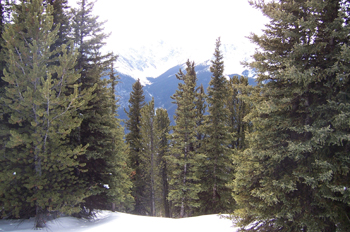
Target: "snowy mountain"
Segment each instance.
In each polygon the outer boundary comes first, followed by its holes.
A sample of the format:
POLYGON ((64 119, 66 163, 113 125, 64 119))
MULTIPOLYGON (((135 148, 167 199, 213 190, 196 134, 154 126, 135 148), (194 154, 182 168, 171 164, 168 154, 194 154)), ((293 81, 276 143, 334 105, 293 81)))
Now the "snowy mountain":
MULTIPOLYGON (((197 64, 210 64, 209 60, 213 59, 213 55, 215 47, 215 42, 212 46, 204 47, 200 47, 200 45, 193 45, 190 47, 178 47, 168 42, 162 41, 158 41, 150 44, 131 48, 127 48, 120 51, 117 64, 117 71, 122 74, 127 75, 135 79, 139 78, 144 85, 150 84, 149 77, 156 78, 160 76, 165 72, 173 67, 183 64, 189 59, 197 64)), ((254 47, 249 41, 239 41, 235 44, 222 44, 221 48, 224 58, 226 74, 241 73, 245 68, 239 63, 250 59, 250 57, 253 53, 254 47)))
MULTIPOLYGON (((180 69, 185 70, 185 62, 189 59, 196 62, 197 83, 198 87, 201 83, 206 91, 211 77, 209 69, 211 64, 210 60, 214 58, 213 55, 215 46, 209 48, 201 49, 195 46, 189 49, 175 47, 170 44, 160 40, 159 42, 135 48, 130 48, 120 52, 117 64, 117 71, 120 77, 120 81, 116 88, 116 93, 119 97, 119 108, 118 113, 120 119, 127 119, 124 109, 128 110, 128 102, 132 88, 132 84, 139 78, 144 86, 145 101, 149 102, 154 96, 156 108, 161 107, 167 110, 171 121, 172 121, 176 106, 172 102, 171 96, 173 95, 178 87, 179 80, 174 76, 180 69)), ((227 44, 222 44, 221 48, 224 58, 225 70, 226 76, 241 75, 250 77, 249 83, 254 85, 254 73, 247 70, 240 64, 241 61, 248 60, 252 53, 253 47, 248 43, 247 45, 240 41, 239 45, 227 44)))

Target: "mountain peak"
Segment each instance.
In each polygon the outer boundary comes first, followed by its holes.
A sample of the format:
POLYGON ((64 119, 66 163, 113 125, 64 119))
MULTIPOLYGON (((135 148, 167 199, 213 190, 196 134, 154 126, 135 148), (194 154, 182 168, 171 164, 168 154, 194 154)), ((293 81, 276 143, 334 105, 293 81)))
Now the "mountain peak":
MULTIPOLYGON (((210 60, 213 59, 213 54, 214 48, 209 47, 203 48, 194 46, 188 48, 175 46, 170 43, 160 40, 161 41, 154 42, 147 45, 142 45, 131 48, 127 48, 119 52, 119 56, 117 64, 117 69, 119 73, 125 74, 140 80, 143 85, 147 85, 151 84, 147 77, 151 77, 156 78, 164 73, 171 68, 175 66, 184 64, 188 59, 191 61, 195 61, 196 65, 202 65, 206 66, 211 65, 210 60)), ((237 44, 224 44, 220 47, 224 57, 225 69, 225 73, 241 73, 245 68, 239 63, 242 61, 249 60, 254 48, 249 42, 242 42, 242 41, 237 44)))

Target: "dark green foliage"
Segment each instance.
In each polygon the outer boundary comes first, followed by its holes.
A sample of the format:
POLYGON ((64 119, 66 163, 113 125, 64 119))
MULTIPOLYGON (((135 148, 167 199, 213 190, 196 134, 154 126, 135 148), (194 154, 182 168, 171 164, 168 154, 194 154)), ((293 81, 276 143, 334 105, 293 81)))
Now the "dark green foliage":
MULTIPOLYGON (((5 95, 5 86, 7 86, 7 82, 2 79, 3 75, 3 69, 4 69, 6 65, 4 53, 3 44, 4 42, 2 36, 4 29, 5 24, 4 13, 4 7, 3 3, 0 2, 0 52, 0 97, 5 95)), ((3 140, 5 135, 8 130, 6 125, 6 121, 8 121, 4 119, 4 107, 2 102, 0 100, 0 150, 4 149, 3 148, 3 140)))
POLYGON ((112 111, 113 112, 117 112, 117 111, 119 107, 117 104, 118 104, 118 96, 115 95, 116 91, 116 86, 118 83, 117 78, 119 81, 120 77, 116 75, 114 68, 114 62, 112 62, 111 65, 110 69, 109 76, 111 87, 112 93, 114 97, 115 101, 116 99, 116 104, 113 104, 112 111))
POLYGON ((350 181, 349 136, 350 94, 349 83, 350 63, 349 36, 349 1, 330 0, 326 1, 315 0, 299 1, 284 0, 272 3, 257 2, 256 6, 272 20, 262 36, 252 35, 251 40, 260 46, 261 50, 254 55, 255 60, 250 66, 257 69, 260 86, 252 95, 251 99, 254 104, 254 108, 248 118, 254 125, 254 131, 248 135, 249 146, 240 158, 234 183, 235 199, 240 207, 235 212, 242 226, 251 231, 350 231, 349 214, 350 210, 349 185, 350 181))
POLYGON ((177 106, 175 118, 176 125, 173 128, 173 132, 171 135, 171 142, 172 144, 170 154, 167 159, 171 165, 170 186, 169 198, 174 208, 173 212, 174 216, 184 217, 192 214, 195 208, 199 208, 198 194, 201 189, 200 187, 198 173, 198 168, 203 161, 203 155, 202 155, 196 151, 197 145, 197 117, 198 112, 196 108, 196 73, 194 67, 194 63, 187 61, 186 75, 180 70, 176 77, 185 83, 179 83, 178 89, 172 98, 177 106))
POLYGON ((142 204, 146 211, 148 215, 152 216, 156 216, 156 198, 159 198, 157 193, 159 193, 158 189, 160 189, 159 167, 158 163, 157 146, 158 141, 156 128, 154 102, 153 98, 152 101, 145 105, 141 110, 141 120, 140 129, 141 141, 140 139, 141 150, 139 154, 140 159, 139 162, 140 162, 139 166, 142 171, 141 178, 145 185, 144 191, 143 193, 142 204))
POLYGON ((144 209, 147 215, 156 216, 165 216, 169 217, 170 213, 170 207, 167 199, 169 190, 168 189, 168 173, 167 164, 165 157, 168 153, 169 148, 167 139, 169 131, 169 125, 170 121, 166 110, 162 109, 157 109, 155 113, 154 103, 154 99, 153 99, 141 109, 140 136, 141 136, 140 143, 140 151, 138 155, 139 159, 139 168, 141 173, 140 180, 144 186, 140 203, 144 209))
POLYGON ((168 173, 167 162, 165 158, 168 153, 169 148, 167 139, 169 131, 169 125, 170 121, 166 110, 162 109, 157 109, 155 113, 154 103, 154 99, 153 99, 141 109, 140 136, 141 136, 140 143, 140 151, 138 155, 139 159, 139 167, 141 174, 139 178, 143 185, 143 191, 141 196, 140 203, 144 209, 147 215, 156 216, 165 216, 169 217, 170 213, 170 206, 167 199, 169 190, 168 189, 168 173))
POLYGON ((44 7, 45 6, 50 4, 53 8, 53 28, 59 27, 58 36, 57 40, 55 42, 51 47, 51 50, 53 50, 57 47, 61 46, 63 44, 67 44, 69 39, 69 34, 71 29, 69 21, 68 11, 69 7, 67 6, 68 2, 67 0, 43 0, 44 7))
POLYGON ((207 108, 206 101, 206 95, 202 84, 197 88, 196 95, 195 105, 196 109, 196 122, 197 142, 197 146, 196 150, 200 153, 203 152, 203 144, 205 140, 205 120, 206 106, 207 108))
POLYGON ((91 196, 85 199, 85 201, 82 205, 89 215, 95 209, 111 209, 112 203, 116 203, 120 209, 129 208, 132 201, 129 191, 131 183, 127 177, 129 171, 126 166, 127 156, 126 149, 123 144, 123 135, 119 120, 116 117, 116 102, 113 88, 115 85, 115 77, 111 78, 111 83, 102 77, 106 75, 108 70, 117 57, 110 53, 102 55, 100 50, 104 46, 107 35, 103 33, 102 23, 97 22, 98 17, 92 16, 93 3, 86 0, 83 0, 78 3, 78 9, 72 9, 72 31, 74 38, 75 45, 79 48, 80 54, 77 61, 76 70, 81 72, 81 86, 79 90, 84 91, 92 86, 96 86, 93 92, 94 98, 88 103, 88 108, 79 112, 83 120, 80 126, 74 133, 72 137, 72 142, 80 144, 88 145, 86 154, 80 158, 80 162, 86 164, 84 170, 78 175, 88 186, 91 192, 91 196))
POLYGON ((5 139, 5 149, 1 149, 0 160, 0 201, 3 207, 1 216, 20 217, 36 216, 36 227, 44 227, 44 216, 55 210, 69 214, 80 210, 76 205, 81 202, 89 194, 75 174, 75 171, 82 168, 78 161, 87 149, 79 144, 74 146, 68 143, 67 137, 73 129, 80 125, 81 120, 77 114, 77 109, 84 109, 91 98, 91 88, 79 93, 77 83, 80 76, 73 70, 77 55, 77 51, 67 51, 66 44, 51 51, 50 47, 56 42, 59 27, 52 30, 53 20, 51 6, 43 7, 41 0, 34 0, 30 3, 21 4, 12 24, 7 24, 3 35, 7 68, 4 72, 3 80, 7 82, 5 96, 1 98, 1 105, 5 107, 4 112, 11 117, 5 118, 11 126, 9 134, 5 139), (48 66, 48 62, 58 64, 48 66))
POLYGON ((169 165, 165 157, 169 154, 169 145, 168 138, 170 130, 170 120, 168 114, 166 110, 159 107, 156 111, 155 122, 157 135, 156 139, 157 143, 157 151, 158 157, 157 164, 159 168, 160 184, 160 201, 158 201, 160 206, 159 208, 160 214, 166 217, 171 217, 171 207, 170 203, 168 199, 169 191, 169 165))
POLYGON ((251 106, 248 102, 247 97, 250 96, 251 88, 248 84, 248 77, 242 77, 234 76, 230 78, 228 83, 229 89, 229 94, 227 100, 227 107, 229 111, 229 115, 228 124, 229 132, 232 136, 229 146, 231 149, 244 150, 247 146, 245 139, 245 133, 249 132, 252 128, 252 123, 244 121, 244 117, 250 112, 251 106))
POLYGON ((201 183, 202 189, 200 195, 201 206, 200 211, 202 213, 223 213, 229 210, 232 204, 232 198, 230 192, 226 186, 232 179, 232 151, 228 147, 230 139, 227 125, 229 112, 226 106, 228 95, 227 81, 223 74, 224 68, 223 56, 220 51, 220 47, 221 43, 219 38, 216 42, 216 46, 214 56, 216 60, 212 60, 212 65, 210 68, 212 75, 210 83, 209 83, 207 100, 209 115, 206 116, 205 127, 206 140, 205 141, 205 154, 207 157, 201 168, 201 183))
POLYGON ((141 136, 140 132, 141 114, 141 109, 144 105, 144 98, 142 86, 139 79, 132 86, 133 90, 130 95, 129 104, 129 112, 125 111, 129 119, 125 122, 126 128, 129 132, 126 136, 126 141, 129 147, 129 165, 132 170, 131 177, 133 184, 133 189, 132 194, 135 199, 134 213, 142 215, 146 215, 146 210, 142 204, 143 194, 145 185, 141 178, 142 178, 142 171, 140 168, 140 144, 141 136))
MULTIPOLYGON (((4 156, 5 152, 5 144, 7 139, 9 135, 9 129, 10 125, 8 121, 9 114, 6 114, 6 107, 4 102, 2 99, 5 95, 5 89, 8 85, 8 83, 2 79, 3 77, 3 70, 6 66, 6 62, 5 61, 6 59, 4 47, 4 41, 2 37, 4 30, 6 22, 5 21, 5 4, 2 2, 0 2, 0 157, 4 156)), ((0 161, 0 170, 4 169, 6 165, 5 163, 0 161)), ((0 202, 0 208, 2 208, 4 203, 1 199, 0 202)), ((1 219, 1 214, 0 217, 1 219)))

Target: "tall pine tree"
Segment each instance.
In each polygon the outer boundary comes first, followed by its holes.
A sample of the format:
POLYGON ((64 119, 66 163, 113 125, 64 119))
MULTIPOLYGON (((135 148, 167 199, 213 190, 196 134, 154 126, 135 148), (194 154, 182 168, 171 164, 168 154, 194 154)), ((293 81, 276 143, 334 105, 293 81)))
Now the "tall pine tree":
POLYGON ((229 93, 227 100, 227 107, 229 111, 229 117, 228 124, 229 132, 232 136, 229 146, 231 149, 244 150, 247 146, 245 139, 245 133, 249 132, 252 128, 252 123, 244 120, 244 118, 250 111, 251 105, 246 98, 251 95, 250 94, 252 87, 248 85, 248 78, 243 76, 239 77, 238 76, 234 76, 230 78, 228 83, 229 93))
POLYGON ((74 66, 77 56, 77 51, 67 51, 67 46, 63 45, 51 52, 50 48, 57 40, 58 27, 52 30, 53 21, 51 5, 44 8, 41 0, 34 0, 30 3, 21 3, 18 13, 13 15, 14 23, 7 24, 3 36, 5 42, 7 67, 4 71, 3 80, 8 83, 5 94, 1 100, 7 114, 12 116, 7 121, 12 125, 9 136, 5 143, 5 152, 0 155, 2 167, 0 177, 0 200, 3 204, 2 213, 13 217, 36 216, 36 227, 43 227, 45 223, 44 216, 53 211, 58 211, 70 214, 80 209, 75 206, 87 196, 87 189, 83 188, 80 181, 74 172, 82 168, 77 159, 85 153, 86 148, 79 145, 72 146, 67 139, 72 130, 80 125, 81 120, 77 114, 77 109, 84 109, 91 98, 91 89, 87 89, 83 92, 78 91, 79 86, 77 83, 80 76, 74 70, 74 66), (48 66, 49 62, 59 64, 48 66))
MULTIPOLYGON (((4 14, 5 9, 4 5, 1 1, 0 4, 0 98, 5 95, 5 87, 7 86, 7 82, 2 79, 3 75, 3 69, 6 67, 4 47, 3 44, 4 42, 2 36, 4 29, 5 25, 5 21, 4 17, 5 13, 4 14)), ((6 117, 4 110, 5 106, 1 104, 4 104, 0 99, 0 152, 2 151, 3 153, 4 149, 4 142, 6 135, 8 132, 7 120, 3 117, 6 117)))
POLYGON ((196 148, 197 152, 202 153, 204 152, 205 132, 205 115, 207 106, 206 101, 206 93, 205 93, 203 85, 201 84, 198 88, 197 87, 195 104, 196 108, 196 122, 197 142, 197 146, 196 148))
POLYGON ((156 216, 156 198, 159 198, 155 195, 159 192, 160 187, 158 159, 157 148, 157 136, 154 103, 154 99, 153 99, 141 109, 141 121, 140 132, 141 138, 140 143, 141 147, 140 156, 140 167, 143 171, 142 180, 144 182, 145 186, 143 194, 142 203, 149 215, 156 216))
POLYGON ((174 216, 185 217, 183 216, 191 215, 195 209, 199 207, 198 194, 201 189, 199 183, 198 168, 203 160, 203 156, 196 152, 197 142, 197 127, 196 92, 196 75, 194 62, 190 63, 189 59, 186 63, 186 74, 183 73, 181 69, 176 76, 179 80, 184 82, 178 84, 178 89, 172 98, 177 106, 174 118, 176 125, 172 128, 173 132, 171 135, 172 145, 168 159, 172 166, 171 170, 169 200, 171 201, 174 208, 174 216))
POLYGON ((141 136, 140 132, 141 116, 141 110, 145 103, 144 102, 145 96, 144 98, 143 89, 140 80, 137 80, 132 87, 133 91, 130 93, 129 106, 129 112, 125 111, 129 119, 125 122, 126 128, 129 132, 126 135, 126 141, 129 147, 129 164, 132 171, 131 176, 133 184, 133 189, 132 193, 135 201, 134 213, 142 215, 146 215, 146 211, 142 203, 143 194, 145 186, 142 180, 142 171, 140 167, 140 150, 141 146, 140 144, 141 136))
POLYGON ((216 46, 214 54, 215 59, 211 61, 212 63, 210 70, 212 74, 208 89, 208 94, 207 99, 209 116, 207 115, 205 125, 206 142, 205 143, 205 150, 207 158, 201 168, 201 181, 202 189, 200 195, 201 207, 200 211, 203 213, 214 213, 227 212, 230 208, 232 204, 232 197, 226 185, 232 180, 232 153, 228 147, 230 135, 229 137, 227 124, 229 112, 226 105, 226 101, 228 96, 227 80, 223 74, 224 68, 223 56, 220 50, 221 42, 219 37, 216 42, 216 46))
POLYGON ((350 181, 349 142, 350 89, 349 78, 350 59, 349 52, 349 1, 333 0, 326 1, 314 0, 300 1, 282 0, 269 3, 258 2, 254 5, 271 19, 262 36, 252 35, 251 40, 262 48, 254 55, 255 61, 251 63, 251 68, 256 68, 261 86, 253 95, 254 109, 249 116, 254 125, 254 131, 249 134, 249 148, 244 151, 245 159, 239 164, 235 180, 235 198, 240 208, 236 212, 243 227, 250 231, 348 231, 350 227, 349 214, 350 210, 349 185, 350 181))
POLYGON ((160 214, 166 217, 171 217, 171 207, 170 203, 168 199, 169 191, 169 164, 165 157, 169 154, 169 144, 168 139, 170 131, 170 120, 168 114, 166 110, 159 107, 156 111, 155 121, 156 129, 156 135, 158 160, 157 163, 159 167, 160 185, 161 190, 160 196, 160 214))
POLYGON ((98 21, 98 17, 92 15, 94 4, 86 0, 82 0, 78 2, 78 9, 72 9, 72 35, 74 39, 75 46, 79 49, 80 54, 77 61, 76 70, 81 73, 81 83, 80 92, 95 85, 94 93, 94 97, 88 104, 89 108, 79 112, 83 120, 81 126, 75 131, 72 142, 89 145, 85 155, 79 161, 86 164, 84 172, 79 173, 80 178, 89 185, 92 194, 82 205, 89 216, 94 209, 110 209, 113 202, 123 203, 127 203, 126 207, 130 207, 130 198, 127 194, 131 184, 124 177, 127 173, 128 168, 121 168, 124 158, 127 154, 123 145, 123 136, 120 131, 120 123, 116 116, 115 108, 116 103, 112 85, 103 77, 108 75, 108 70, 116 58, 112 53, 102 54, 101 50, 105 44, 104 40, 109 36, 103 32, 102 23, 98 21), (121 195, 126 192, 126 196, 121 195), (120 160, 119 164, 116 160, 120 160), (120 193, 119 197, 116 193, 120 193))

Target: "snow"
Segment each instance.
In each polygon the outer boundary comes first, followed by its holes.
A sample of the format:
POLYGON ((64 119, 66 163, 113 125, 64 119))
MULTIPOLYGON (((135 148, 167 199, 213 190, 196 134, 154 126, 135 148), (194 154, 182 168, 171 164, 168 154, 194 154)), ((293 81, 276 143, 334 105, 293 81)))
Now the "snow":
MULTIPOLYGON (((200 43, 199 44, 190 48, 179 47, 171 43, 160 40, 139 47, 135 45, 133 48, 127 48, 119 50, 118 53, 119 57, 116 64, 118 72, 124 74, 128 75, 136 79, 140 79, 141 83, 144 85, 152 84, 147 79, 147 77, 151 77, 156 78, 171 68, 177 65, 184 64, 187 60, 194 61, 196 65, 200 64, 211 65, 210 59, 214 59, 213 55, 215 48, 215 41, 202 48, 200 43)), ((225 69, 225 73, 228 74, 240 73, 246 69, 241 63, 243 61, 249 61, 254 53, 256 46, 247 41, 236 41, 235 44, 223 43, 220 49, 221 49, 224 59, 225 69)))
MULTIPOLYGON (((97 215, 96 219, 90 220, 82 219, 78 219, 70 217, 63 217, 47 222, 47 228, 43 229, 43 231, 61 232, 68 232, 72 231, 77 232, 105 232, 109 231, 130 232, 148 231, 157 232, 168 232, 191 231, 211 232, 215 231, 226 232, 235 232, 239 229, 233 226, 233 224, 231 220, 223 218, 218 215, 209 215, 179 219, 164 218, 143 216, 139 216, 123 213, 106 211, 102 211, 97 215)), ((33 229, 34 219, 29 219, 27 220, 0 220, 0 231, 25 232, 31 232, 38 231, 33 229)))

